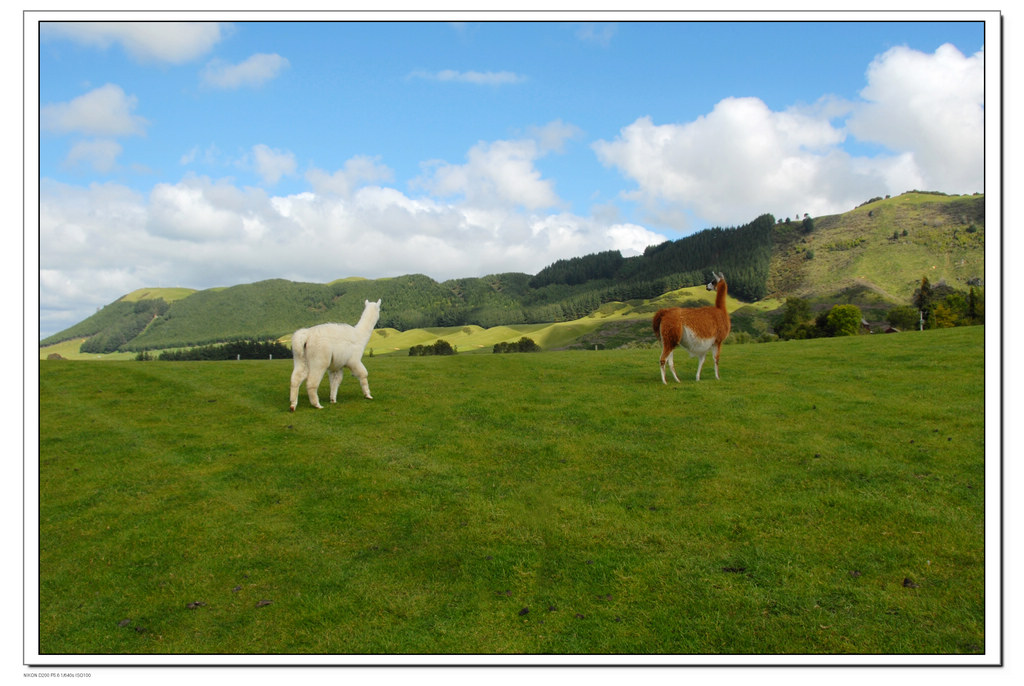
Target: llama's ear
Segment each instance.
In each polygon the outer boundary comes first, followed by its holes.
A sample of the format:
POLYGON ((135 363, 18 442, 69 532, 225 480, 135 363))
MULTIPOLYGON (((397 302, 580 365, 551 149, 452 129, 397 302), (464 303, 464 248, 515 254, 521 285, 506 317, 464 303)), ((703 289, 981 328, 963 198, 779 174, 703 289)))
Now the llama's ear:
POLYGON ((378 301, 376 303, 378 307, 381 305, 382 299, 378 299, 378 301))

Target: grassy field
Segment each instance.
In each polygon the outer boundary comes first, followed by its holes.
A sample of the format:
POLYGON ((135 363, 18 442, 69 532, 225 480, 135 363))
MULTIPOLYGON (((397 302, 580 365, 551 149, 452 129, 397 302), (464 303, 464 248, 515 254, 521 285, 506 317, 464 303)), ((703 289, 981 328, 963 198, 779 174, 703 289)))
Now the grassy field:
POLYGON ((726 347, 720 380, 692 381, 696 362, 678 354, 681 384, 661 385, 655 350, 368 358, 373 401, 363 400, 352 377, 343 380, 337 404, 313 411, 302 393, 298 412, 288 413, 289 361, 202 363, 44 361, 40 363, 39 654, 976 654, 985 651, 983 509, 985 496, 982 326, 926 332, 726 347))

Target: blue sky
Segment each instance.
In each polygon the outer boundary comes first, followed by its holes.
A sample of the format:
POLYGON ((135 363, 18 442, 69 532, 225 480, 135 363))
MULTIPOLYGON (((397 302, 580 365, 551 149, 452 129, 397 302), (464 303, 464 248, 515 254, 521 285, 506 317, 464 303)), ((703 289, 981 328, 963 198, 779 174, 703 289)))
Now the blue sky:
POLYGON ((984 25, 981 21, 749 22, 230 22, 220 23, 43 23, 39 33, 40 335, 62 330, 134 288, 159 286, 214 287, 271 278, 324 282, 348 276, 381 277, 419 272, 440 279, 508 271, 535 272, 554 260, 614 248, 626 254, 712 226, 739 226, 768 211, 778 217, 843 213, 871 197, 914 189, 961 193, 984 192, 984 25))

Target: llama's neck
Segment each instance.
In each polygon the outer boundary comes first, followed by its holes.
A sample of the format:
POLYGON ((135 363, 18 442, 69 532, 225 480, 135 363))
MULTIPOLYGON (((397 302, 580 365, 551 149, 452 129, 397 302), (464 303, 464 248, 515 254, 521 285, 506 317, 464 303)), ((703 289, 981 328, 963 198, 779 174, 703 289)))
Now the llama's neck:
POLYGON ((727 310, 726 306, 727 286, 726 282, 723 280, 718 283, 716 287, 716 299, 715 306, 720 309, 727 310))
POLYGON ((354 328, 358 331, 361 336, 368 338, 372 332, 379 318, 379 313, 373 311, 368 309, 363 314, 354 328))

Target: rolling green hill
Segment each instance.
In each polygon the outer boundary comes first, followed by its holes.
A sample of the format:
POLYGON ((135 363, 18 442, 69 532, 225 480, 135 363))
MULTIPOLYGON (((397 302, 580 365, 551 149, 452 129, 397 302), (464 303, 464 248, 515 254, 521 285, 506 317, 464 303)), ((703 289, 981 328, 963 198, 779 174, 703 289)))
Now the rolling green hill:
POLYGON ((704 298, 694 287, 706 281, 711 270, 725 271, 734 297, 734 330, 757 334, 767 329, 767 315, 791 296, 806 298, 820 309, 836 303, 854 303, 876 319, 892 306, 908 304, 922 277, 963 290, 984 284, 984 196, 950 196, 912 191, 894 198, 875 198, 846 213, 794 221, 765 215, 744 226, 728 229, 714 228, 648 248, 643 255, 625 258, 617 250, 558 261, 534 275, 510 273, 438 282, 422 274, 386 279, 341 278, 326 284, 300 283, 279 279, 215 289, 139 289, 113 302, 85 320, 40 342, 42 358, 53 352, 70 357, 76 344, 81 354, 131 356, 136 351, 186 347, 253 337, 286 338, 295 329, 327 321, 356 321, 366 299, 385 301, 378 332, 369 346, 382 353, 402 350, 444 337, 461 350, 483 349, 527 334, 546 348, 598 345, 635 325, 621 322, 648 317, 656 308, 704 298))
POLYGON ((895 198, 877 199, 844 214, 814 218, 812 232, 804 233, 800 224, 778 226, 774 237, 773 258, 767 290, 776 296, 833 297, 844 291, 873 292, 882 302, 907 303, 925 275, 933 284, 943 281, 960 290, 984 283, 984 196, 949 196, 912 192, 895 198))

